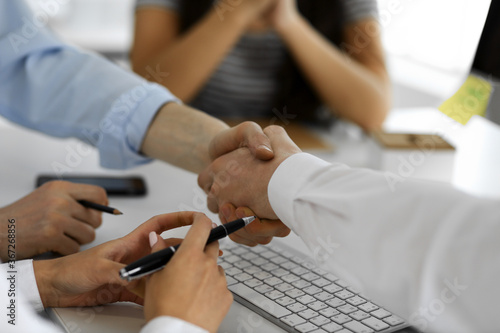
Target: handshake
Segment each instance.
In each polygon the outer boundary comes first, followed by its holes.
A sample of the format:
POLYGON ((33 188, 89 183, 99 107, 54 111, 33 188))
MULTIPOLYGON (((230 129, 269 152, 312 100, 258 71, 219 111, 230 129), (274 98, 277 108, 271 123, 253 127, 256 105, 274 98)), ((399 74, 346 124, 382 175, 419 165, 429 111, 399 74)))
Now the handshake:
POLYGON ((240 125, 219 133, 212 141, 209 146, 209 155, 213 162, 198 176, 198 184, 208 195, 208 207, 213 213, 218 213, 221 221, 225 223, 238 218, 256 215, 258 219, 243 229, 229 236, 233 241, 250 246, 269 243, 273 237, 285 237, 290 233, 290 229, 283 224, 273 210, 268 197, 268 185, 274 172, 285 159, 301 151, 289 137, 284 129, 278 126, 269 126, 262 131, 256 124, 245 122, 240 125))

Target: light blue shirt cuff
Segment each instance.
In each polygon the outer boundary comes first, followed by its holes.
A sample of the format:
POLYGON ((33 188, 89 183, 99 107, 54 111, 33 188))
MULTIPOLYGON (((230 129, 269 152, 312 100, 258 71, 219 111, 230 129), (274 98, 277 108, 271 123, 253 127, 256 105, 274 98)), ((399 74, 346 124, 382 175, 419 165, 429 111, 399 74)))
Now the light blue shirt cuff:
POLYGON ((99 148, 101 165, 104 167, 119 169, 129 168, 148 163, 151 159, 141 154, 140 149, 148 129, 152 121, 162 106, 171 102, 182 103, 176 97, 163 87, 153 83, 145 83, 135 87, 129 91, 121 95, 115 102, 105 118, 101 121, 99 130, 87 137, 89 140, 98 140, 94 144, 99 148))

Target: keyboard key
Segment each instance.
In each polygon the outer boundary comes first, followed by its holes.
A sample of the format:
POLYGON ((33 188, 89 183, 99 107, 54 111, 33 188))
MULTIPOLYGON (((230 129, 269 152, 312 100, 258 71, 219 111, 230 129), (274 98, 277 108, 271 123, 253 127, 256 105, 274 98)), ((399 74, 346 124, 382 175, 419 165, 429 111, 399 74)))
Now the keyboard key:
POLYGON ((254 288, 258 286, 263 284, 263 282, 257 279, 253 278, 253 279, 248 280, 244 282, 244 284, 251 288, 254 288))
POLYGON ((274 270, 280 267, 278 267, 278 266, 272 263, 268 263, 261 266, 261 267, 263 270, 270 271, 274 270))
POLYGON ((300 266, 297 267, 291 270, 292 273, 296 275, 299 275, 300 276, 304 274, 309 273, 309 270, 306 269, 300 266))
POLYGON ((293 289, 295 288, 291 285, 287 283, 282 283, 275 286, 275 289, 279 290, 281 292, 285 292, 289 290, 293 289))
POLYGON ((261 252, 260 255, 261 256, 267 259, 269 259, 278 255, 275 252, 268 250, 265 251, 261 252))
POLYGON ((357 310, 357 308, 352 306, 353 305, 346 304, 338 307, 336 309, 345 314, 348 314, 353 312, 357 310))
POLYGON ((274 290, 264 294, 267 297, 273 300, 278 299, 276 298, 280 298, 286 295, 283 294, 283 293, 276 290, 274 290))
POLYGON ((321 293, 314 294, 314 297, 321 301, 325 301, 334 297, 334 296, 329 293, 325 292, 319 292, 321 293))
POLYGON ((296 313, 302 311, 306 310, 307 308, 307 307, 299 303, 295 303, 285 307, 289 310, 296 313))
POLYGON ((248 249, 243 247, 236 247, 231 250, 231 251, 233 254, 240 255, 247 253, 248 253, 248 249))
POLYGON ((232 264, 236 262, 241 261, 241 258, 239 256, 235 255, 231 255, 226 257, 223 259, 227 262, 232 264))
POLYGON ((318 327, 310 323, 302 323, 304 324, 300 324, 296 326, 295 325, 295 329, 302 333, 307 333, 312 331, 318 328, 318 327))
POLYGON ((335 308, 339 307, 340 306, 345 304, 346 302, 340 299, 335 297, 335 298, 327 300, 326 303, 331 306, 335 308))
POLYGON ((246 253, 241 255, 241 259, 242 258, 246 260, 250 261, 256 258, 258 258, 258 255, 252 252, 248 252, 246 253))
POLYGON ((311 295, 317 294, 318 293, 322 291, 323 290, 317 287, 312 285, 305 288, 303 288, 303 291, 311 295))
POLYGON ((357 306, 366 302, 366 300, 358 296, 353 296, 355 297, 348 298, 346 301, 350 304, 356 306, 357 306))
POLYGON ((343 314, 339 314, 332 316, 330 319, 338 324, 343 324, 352 320, 351 318, 343 314))
POLYGON ((300 279, 299 277, 293 274, 289 274, 287 275, 286 275, 282 277, 281 278, 286 282, 291 283, 300 279))
POLYGON ((252 276, 246 273, 239 273, 241 274, 234 275, 234 278, 239 281, 242 282, 249 280, 253 278, 252 276))
POLYGON ((260 253, 259 254, 267 250, 266 247, 262 246, 254 246, 256 247, 251 247, 250 250, 256 253, 260 253))
POLYGON ((271 286, 274 286, 278 284, 283 283, 283 281, 279 278, 275 277, 271 277, 264 280, 265 283, 271 286))
POLYGON ((333 294, 334 293, 342 290, 343 288, 339 286, 334 283, 328 285, 324 287, 323 286, 323 291, 324 290, 329 293, 333 294))
POLYGON ((315 317, 311 319, 310 318, 310 322, 318 326, 321 326, 326 324, 330 322, 331 321, 327 318, 321 315, 316 317, 315 317))
POLYGON ((301 303, 306 305, 315 301, 317 300, 313 297, 309 295, 302 295, 304 296, 297 297, 296 300, 301 303))
POLYGON ((290 272, 286 270, 281 268, 280 268, 273 270, 269 273, 272 273, 274 276, 279 277, 286 275, 290 274, 288 273, 290 272))
POLYGON ((306 320, 299 316, 295 314, 290 314, 292 315, 289 315, 280 319, 281 321, 290 326, 294 327, 298 325, 306 322, 306 320))
POLYGON ((370 327, 376 331, 384 330, 385 329, 390 327, 389 325, 382 321, 373 317, 369 317, 369 318, 362 320, 362 323, 370 327))
POLYGON ((308 333, 329 333, 325 331, 326 330, 321 329, 317 329, 308 333))
POLYGON ((289 259, 289 257, 290 259, 293 255, 294 254, 288 251, 285 250, 281 252, 281 255, 284 256, 284 257, 289 259))
POLYGON ((283 268, 291 271, 293 269, 297 267, 298 267, 298 265, 294 263, 289 261, 290 262, 286 262, 282 264, 281 263, 281 267, 283 267, 283 268))
POLYGON ((260 267, 265 264, 269 263, 269 261, 263 258, 259 257, 259 258, 254 259, 250 262, 256 266, 260 267))
POLYGON ((255 290, 256 291, 262 294, 264 294, 273 290, 273 288, 265 284, 263 284, 254 288, 255 290))
POLYGON ((339 331, 343 327, 335 323, 330 323, 320 327, 324 330, 330 333, 339 331))
POLYGON ((323 275, 323 277, 331 281, 332 282, 334 282, 338 280, 338 279, 339 278, 334 275, 330 273, 326 273, 328 274, 323 275))
POLYGON ((354 312, 353 312, 348 315, 354 319, 360 321, 369 317, 370 317, 370 315, 363 311, 359 310, 354 312))
POLYGON ((392 314, 384 309, 380 308, 379 309, 372 312, 370 314, 375 317, 379 319, 381 319, 387 317, 391 315, 392 314))
POLYGON ((318 316, 318 313, 315 311, 310 309, 306 309, 298 313, 298 315, 307 320, 312 318, 318 316))
POLYGON ((323 287, 328 285, 332 283, 330 281, 323 278, 318 278, 320 279, 317 279, 311 282, 315 285, 319 287, 323 287))
POLYGON ((324 309, 323 309, 319 311, 320 314, 328 318, 330 318, 335 315, 339 314, 340 312, 333 308, 329 307, 324 309))
POLYGON ((239 283, 228 287, 230 291, 231 291, 247 301, 273 316, 277 318, 281 318, 290 314, 291 314, 291 311, 271 300, 262 295, 254 290, 244 285, 244 284, 239 283))
POLYGON ((289 260, 281 256, 277 256, 272 258, 269 260, 275 264, 279 265, 285 262, 289 262, 287 261, 289 260))
POLYGON ((345 327, 352 331, 356 333, 369 333, 374 332, 372 329, 356 321, 352 321, 345 324, 344 323, 344 327, 345 327))
POLYGON ((305 262, 305 260, 304 259, 297 256, 294 256, 289 259, 291 260, 297 264, 301 265, 301 264, 305 262))
POLYGON ((286 292, 286 296, 287 295, 292 298, 294 298, 294 299, 303 295, 305 295, 305 293, 301 290, 295 288, 286 292))
POLYGON ((297 288, 299 289, 303 289, 311 285, 311 283, 301 279, 298 280, 293 282, 292 285, 297 288))
POLYGON ((353 296, 355 295, 345 289, 336 293, 334 293, 335 296, 343 300, 344 300, 353 296))
POLYGON ((315 267, 311 270, 315 273, 321 276, 327 274, 327 271, 324 270, 320 268, 316 267, 315 267))
POLYGON ((218 263, 219 265, 220 266, 225 270, 229 269, 229 268, 233 267, 233 265, 227 262, 222 262, 218 263))
POLYGON ((236 275, 241 273, 243 272, 239 269, 235 267, 231 267, 226 270, 225 271, 226 274, 231 276, 236 275))
POLYGON ((287 306, 291 304, 295 303, 295 300, 287 296, 286 296, 279 298, 275 300, 276 302, 277 303, 281 305, 286 307, 287 306))
POLYGON ((378 309, 379 307, 370 302, 368 302, 358 306, 358 308, 366 312, 371 312, 378 309))
POLYGON ((251 263, 245 260, 241 260, 243 261, 235 262, 233 265, 238 268, 243 269, 252 265, 251 263))
POLYGON ((316 274, 311 272, 308 272, 308 273, 301 276, 301 278, 307 281, 311 281, 310 282, 314 280, 319 279, 319 275, 316 274))
POLYGON ((392 316, 383 319, 383 321, 391 325, 392 326, 396 326, 404 323, 403 319, 400 318, 394 315, 390 315, 392 316))
POLYGON ((316 267, 314 263, 310 262, 305 262, 301 265, 310 271, 314 269, 316 267))
POLYGON ((260 280, 264 280, 268 278, 271 278, 272 276, 271 274, 267 272, 261 271, 262 272, 258 272, 252 275, 254 276, 254 277, 260 280))
POLYGON ((254 274, 262 271, 262 269, 256 266, 252 265, 252 266, 247 267, 243 269, 243 271, 249 274, 254 274))
POLYGON ((226 276, 227 286, 228 284, 228 286, 236 283, 239 282, 230 276, 226 276))
POLYGON ((308 307, 316 311, 318 311, 328 307, 326 304, 320 301, 315 301, 313 302, 308 304, 308 307))

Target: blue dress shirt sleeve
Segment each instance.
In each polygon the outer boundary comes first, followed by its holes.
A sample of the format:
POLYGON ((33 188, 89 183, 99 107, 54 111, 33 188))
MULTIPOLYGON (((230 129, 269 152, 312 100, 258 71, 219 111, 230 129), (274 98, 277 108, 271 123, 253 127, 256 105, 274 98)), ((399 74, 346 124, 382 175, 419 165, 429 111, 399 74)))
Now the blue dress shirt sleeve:
POLYGON ((112 168, 127 168, 146 163, 149 159, 141 155, 139 150, 149 125, 161 106, 169 102, 180 102, 168 90, 158 85, 150 83, 96 55, 66 44, 53 35, 45 25, 43 18, 51 15, 46 11, 32 13, 23 1, 0 1, 0 114, 10 120, 21 125, 56 137, 76 137, 98 148, 102 166, 112 168))

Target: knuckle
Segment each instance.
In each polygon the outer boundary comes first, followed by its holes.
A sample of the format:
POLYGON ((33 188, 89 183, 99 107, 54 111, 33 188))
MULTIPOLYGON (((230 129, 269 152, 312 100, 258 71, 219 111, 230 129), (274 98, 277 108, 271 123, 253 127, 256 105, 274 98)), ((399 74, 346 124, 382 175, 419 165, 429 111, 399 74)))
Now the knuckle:
POLYGON ((47 198, 47 208, 50 209, 64 209, 68 208, 70 204, 68 200, 66 198, 59 196, 51 196, 47 198))
POLYGON ((285 133, 285 132, 284 128, 278 125, 271 125, 267 127, 266 130, 274 134, 281 134, 285 133))
POLYGON ((265 245, 269 244, 272 241, 273 237, 266 237, 262 238, 259 242, 260 244, 265 245))

